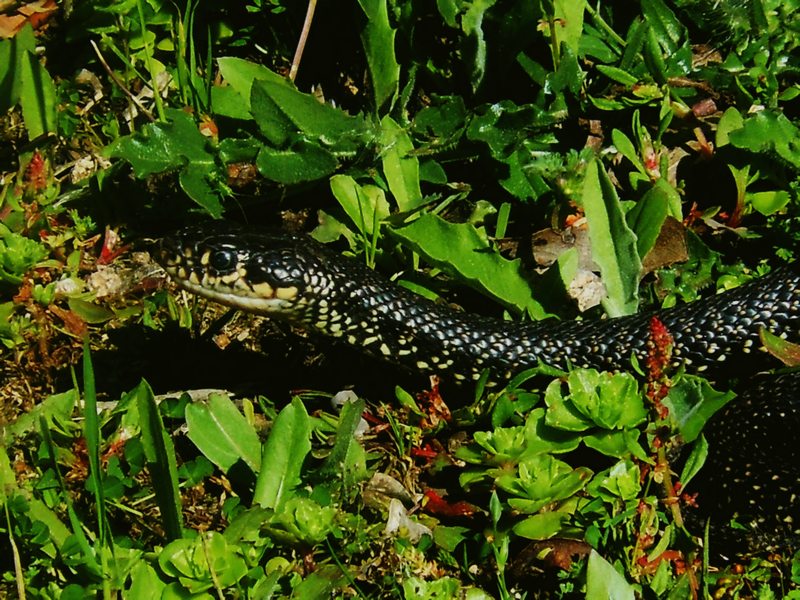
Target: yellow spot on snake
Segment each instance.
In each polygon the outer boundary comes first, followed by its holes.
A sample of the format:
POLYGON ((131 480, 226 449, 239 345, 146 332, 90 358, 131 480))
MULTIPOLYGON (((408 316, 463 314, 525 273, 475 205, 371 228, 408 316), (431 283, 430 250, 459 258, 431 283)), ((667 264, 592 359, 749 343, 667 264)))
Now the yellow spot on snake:
POLYGON ((206 251, 201 255, 200 260, 200 264, 204 266, 205 266, 209 263, 210 259, 210 251, 206 251))
POLYGON ((254 284, 252 286, 253 291, 261 297, 268 298, 272 298, 274 293, 272 286, 265 282, 254 284))
POLYGON ((288 286, 279 288, 275 291, 275 295, 278 299, 285 300, 290 300, 296 297, 298 292, 298 288, 294 286, 288 286))

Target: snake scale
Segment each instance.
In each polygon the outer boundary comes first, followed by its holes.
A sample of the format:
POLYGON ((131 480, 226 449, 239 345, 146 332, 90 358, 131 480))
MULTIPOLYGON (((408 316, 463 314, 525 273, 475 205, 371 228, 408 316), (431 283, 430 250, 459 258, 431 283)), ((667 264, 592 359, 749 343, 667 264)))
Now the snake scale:
MULTIPOLYGON (((612 319, 588 321, 517 323, 461 312, 428 300, 389 282, 357 261, 338 255, 307 237, 279 232, 268 232, 211 223, 187 228, 161 241, 156 257, 179 287, 219 303, 253 313, 283 319, 308 330, 339 339, 366 352, 423 373, 437 374, 457 380, 478 380, 486 369, 496 382, 542 363, 561 368, 573 366, 612 370, 630 369, 632 357, 646 359, 651 318, 655 314, 674 338, 673 360, 690 372, 702 374, 726 388, 731 380, 744 380, 763 370, 780 365, 762 347, 758 332, 763 328, 781 337, 800 338, 800 265, 796 262, 735 289, 674 308, 612 319)), ((800 468, 793 438, 800 423, 800 399, 796 397, 800 376, 794 373, 762 379, 729 407, 708 432, 712 442, 737 452, 724 452, 703 487, 706 496, 736 512, 759 514, 759 523, 792 536, 796 533, 800 468)))

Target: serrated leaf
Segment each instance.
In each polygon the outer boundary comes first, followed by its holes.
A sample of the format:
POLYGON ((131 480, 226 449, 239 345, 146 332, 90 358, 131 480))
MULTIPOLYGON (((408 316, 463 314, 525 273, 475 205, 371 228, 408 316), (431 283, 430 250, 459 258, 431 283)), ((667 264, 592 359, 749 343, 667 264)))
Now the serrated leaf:
POLYGON ((456 224, 450 223, 433 214, 425 214, 409 225, 391 231, 406 245, 426 258, 430 263, 459 275, 467 284, 496 299, 510 309, 518 313, 527 311, 534 319, 543 319, 547 314, 543 308, 533 297, 528 281, 520 274, 520 260, 509 261, 495 252, 484 237, 470 224, 456 224))
MULTIPOLYGON (((360 139, 366 132, 366 122, 359 116, 352 116, 341 110, 318 100, 314 95, 303 93, 291 86, 273 81, 257 80, 253 83, 251 99, 259 98, 263 101, 269 100, 272 104, 271 110, 279 111, 286 123, 291 123, 293 130, 300 133, 308 140, 314 140, 328 147, 340 147, 345 150, 356 150, 361 144, 360 139)), ((251 106, 255 116, 256 107, 251 106)), ((277 118, 275 113, 271 113, 272 118, 277 118)))
POLYGON ((294 398, 291 403, 282 409, 275 421, 263 449, 261 464, 264 466, 259 475, 255 488, 253 503, 266 508, 272 508, 278 511, 285 501, 290 498, 294 488, 299 482, 303 462, 311 447, 310 439, 311 429, 310 420, 303 404, 298 398, 294 398))
POLYGON ((257 433, 229 398, 225 394, 212 393, 206 402, 194 402, 186 406, 186 420, 189 438, 205 456, 225 472, 241 459, 255 473, 259 472, 261 465, 261 446, 257 433))

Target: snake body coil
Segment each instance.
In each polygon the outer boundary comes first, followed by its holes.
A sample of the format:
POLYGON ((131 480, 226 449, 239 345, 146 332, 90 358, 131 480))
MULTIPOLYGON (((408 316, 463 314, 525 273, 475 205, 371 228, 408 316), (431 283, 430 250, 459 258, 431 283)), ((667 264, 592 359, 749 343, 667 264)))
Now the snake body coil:
POLYGON ((756 281, 701 301, 654 313, 595 321, 517 323, 458 312, 391 284, 360 263, 335 254, 306 237, 289 234, 192 227, 162 241, 159 260, 177 284, 191 292, 229 306, 288 321, 324 335, 339 338, 374 355, 398 362, 424 373, 436 373, 459 379, 478 379, 487 368, 495 379, 504 379, 524 369, 543 363, 559 367, 573 366, 606 369, 629 369, 633 354, 641 361, 646 357, 650 319, 655 313, 674 337, 674 359, 692 372, 703 373, 711 378, 744 376, 777 363, 761 350, 760 328, 788 337, 800 333, 800 267, 788 266, 756 281))
MULTIPOLYGON (((651 317, 657 316, 674 338, 673 359, 688 371, 704 374, 727 388, 732 380, 744 381, 761 370, 780 365, 762 348, 759 333, 762 328, 782 337, 800 338, 800 266, 796 263, 730 291, 672 309, 600 321, 516 323, 458 312, 395 286, 356 261, 335 254, 306 237, 280 233, 257 232, 214 224, 188 228, 161 242, 157 258, 177 284, 191 292, 228 306, 289 321, 423 373, 435 373, 461 380, 477 380, 487 368, 495 382, 541 363, 563 368, 571 366, 629 370, 633 355, 641 361, 647 356, 651 317)), ((716 517, 739 513, 759 515, 755 520, 779 539, 793 538, 797 532, 800 457, 795 439, 800 423, 800 371, 780 377, 763 379, 725 409, 708 430, 708 436, 718 449, 709 476, 701 484, 705 507, 716 517)))

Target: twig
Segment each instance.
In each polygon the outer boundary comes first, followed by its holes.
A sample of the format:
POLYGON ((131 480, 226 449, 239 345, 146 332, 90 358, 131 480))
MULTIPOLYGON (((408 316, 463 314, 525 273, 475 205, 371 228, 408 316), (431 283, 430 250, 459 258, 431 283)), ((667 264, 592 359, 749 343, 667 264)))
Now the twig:
MULTIPOLYGON (((129 90, 125 86, 108 65, 94 41, 90 39, 90 42, 101 64, 104 68, 111 79, 130 100, 134 103, 144 116, 152 122, 157 121, 153 116, 129 90)), ((157 95, 159 90, 154 90, 157 95)))
POLYGON ((307 11, 300 36, 290 69, 289 78, 292 81, 296 80, 295 79, 308 37, 316 6, 316 0, 309 0, 308 4, 307 11))

